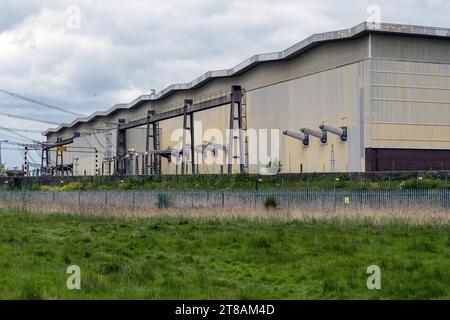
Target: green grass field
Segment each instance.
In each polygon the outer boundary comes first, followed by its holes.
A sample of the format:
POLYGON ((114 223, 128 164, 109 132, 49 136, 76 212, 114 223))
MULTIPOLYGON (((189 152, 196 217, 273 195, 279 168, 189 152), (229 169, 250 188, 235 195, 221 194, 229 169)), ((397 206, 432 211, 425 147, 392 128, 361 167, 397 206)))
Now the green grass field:
POLYGON ((389 223, 377 225, 362 221, 322 222, 318 221, 289 222, 232 220, 228 221, 164 218, 141 220, 109 219, 81 216, 55 215, 39 215, 20 212, 0 211, 0 299, 276 299, 450 299, 450 227, 446 225, 427 225, 417 226, 389 223), (382 289, 373 291, 366 289, 367 267, 374 264, 380 266, 382 273, 382 289), (77 264, 81 269, 81 290, 69 291, 66 286, 66 267, 77 264))

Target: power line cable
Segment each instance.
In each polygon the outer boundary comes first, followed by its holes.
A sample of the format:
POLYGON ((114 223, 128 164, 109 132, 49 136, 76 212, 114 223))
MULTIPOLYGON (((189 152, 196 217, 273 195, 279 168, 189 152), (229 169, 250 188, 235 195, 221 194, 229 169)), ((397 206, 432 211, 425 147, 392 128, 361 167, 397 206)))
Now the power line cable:
POLYGON ((14 115, 6 113, 0 112, 0 116, 11 117, 9 118, 14 118, 36 122, 49 124, 54 125, 58 125, 61 123, 51 121, 38 119, 29 117, 14 115))
POLYGON ((98 138, 96 133, 94 133, 94 136, 100 147, 101 147, 105 152, 107 148, 102 144, 98 138))
POLYGON ((3 150, 14 151, 23 151, 23 149, 19 148, 2 147, 2 152, 3 150))
MULTIPOLYGON (((0 137, 5 138, 9 140, 13 140, 18 138, 19 137, 15 136, 14 137, 11 135, 6 134, 2 132, 1 134, 0 132, 0 137)), ((27 143, 25 142, 20 142, 23 143, 27 143)))
POLYGON ((35 161, 35 160, 32 156, 30 151, 28 154, 28 155, 31 161, 35 163, 38 163, 40 161, 35 161))
POLYGON ((5 126, 5 130, 6 129, 9 131, 21 132, 28 133, 39 133, 39 134, 43 132, 43 130, 29 129, 10 128, 8 127, 7 129, 5 126))
POLYGON ((14 93, 3 89, 0 89, 0 93, 3 93, 22 100, 38 105, 55 110, 68 114, 79 117, 85 117, 85 115, 75 112, 59 107, 42 102, 17 94, 14 93))
POLYGON ((37 141, 26 136, 19 133, 13 131, 5 127, 1 126, 0 125, 0 129, 3 130, 7 131, 13 134, 26 140, 31 140, 29 141, 37 142, 37 141))

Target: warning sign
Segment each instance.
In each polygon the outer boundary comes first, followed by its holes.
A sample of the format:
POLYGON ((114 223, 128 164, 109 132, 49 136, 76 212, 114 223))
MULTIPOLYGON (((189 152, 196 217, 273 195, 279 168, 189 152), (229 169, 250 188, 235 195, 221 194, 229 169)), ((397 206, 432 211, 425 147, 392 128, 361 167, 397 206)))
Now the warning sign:
POLYGON ((58 146, 57 149, 57 151, 62 152, 67 152, 68 150, 68 148, 64 146, 58 146))

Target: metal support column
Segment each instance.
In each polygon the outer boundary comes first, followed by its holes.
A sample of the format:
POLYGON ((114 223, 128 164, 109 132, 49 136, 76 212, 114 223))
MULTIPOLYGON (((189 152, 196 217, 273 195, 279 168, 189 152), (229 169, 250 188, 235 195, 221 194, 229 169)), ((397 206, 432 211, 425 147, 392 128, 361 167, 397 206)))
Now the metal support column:
POLYGON ((231 92, 230 117, 230 130, 228 146, 228 174, 232 174, 234 159, 240 159, 240 172, 242 173, 248 171, 248 143, 246 131, 247 131, 247 123, 246 119, 247 117, 245 105, 245 99, 241 86, 233 86, 231 92), (238 140, 239 152, 239 156, 234 156, 234 140, 238 140), (236 127, 239 129, 237 137, 234 131, 236 127))
POLYGON ((161 156, 157 153, 152 153, 151 151, 160 151, 160 135, 159 122, 152 121, 152 119, 155 115, 155 110, 149 110, 147 118, 146 143, 146 152, 143 157, 144 157, 145 166, 143 168, 143 173, 146 175, 150 174, 153 175, 157 175, 161 174, 161 156))
MULTIPOLYGON (((117 145, 116 156, 116 168, 115 166, 116 171, 115 173, 119 175, 124 175, 126 171, 125 156, 127 152, 126 147, 126 130, 123 130, 119 128, 117 132, 117 142, 116 147, 117 145)), ((125 119, 119 119, 119 124, 124 123, 125 123, 125 119)))
POLYGON ((229 130, 230 130, 229 134, 228 151, 227 159, 228 171, 227 169, 228 174, 232 174, 233 163, 234 143, 234 125, 235 103, 233 89, 231 94, 230 113, 230 123, 229 130))
MULTIPOLYGON (((58 169, 62 176, 63 170, 63 166, 64 162, 63 157, 63 152, 62 148, 58 147, 56 147, 56 164, 55 169, 57 173, 58 171, 58 169), (57 167, 60 166, 60 168, 57 167)), ((62 139, 60 138, 58 138, 57 141, 58 142, 62 141, 62 139)))
POLYGON ((44 148, 43 150, 42 148, 41 166, 40 174, 43 175, 44 172, 47 173, 49 166, 49 150, 48 148, 44 148))
POLYGON ((187 170, 186 165, 188 162, 188 156, 189 156, 191 164, 191 171, 194 175, 196 170, 194 156, 195 150, 194 121, 194 117, 193 112, 187 112, 188 108, 192 105, 193 101, 191 99, 187 99, 184 101, 183 124, 183 135, 182 158, 182 174, 185 174, 187 170), (187 135, 188 131, 190 134, 190 149, 188 155, 187 141, 187 135))
MULTIPOLYGON (((160 149, 160 131, 159 124, 160 123, 156 122, 152 124, 152 130, 153 150, 155 151, 159 151, 160 149)), ((152 174, 156 175, 160 175, 161 173, 161 155, 157 154, 153 154, 151 158, 152 162, 152 174)))

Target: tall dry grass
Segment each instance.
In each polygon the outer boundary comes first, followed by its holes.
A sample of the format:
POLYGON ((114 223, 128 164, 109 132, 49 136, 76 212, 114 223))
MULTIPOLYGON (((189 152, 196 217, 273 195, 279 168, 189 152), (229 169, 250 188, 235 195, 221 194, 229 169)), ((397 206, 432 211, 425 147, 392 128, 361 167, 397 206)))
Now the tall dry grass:
POLYGON ((404 207, 397 205, 387 208, 375 208, 367 206, 351 207, 341 207, 323 210, 314 207, 308 208, 292 208, 266 209, 262 207, 253 207, 237 206, 233 208, 166 208, 162 209, 152 208, 130 208, 126 205, 111 205, 106 209, 101 205, 93 205, 75 206, 71 204, 48 201, 34 201, 22 202, 18 201, 5 203, 0 200, 0 208, 6 210, 10 209, 42 214, 56 213, 61 214, 81 215, 89 217, 106 218, 118 218, 135 219, 168 217, 172 218, 213 219, 227 220, 240 219, 288 221, 300 220, 309 221, 313 220, 322 221, 359 221, 377 224, 394 223, 448 225, 450 221, 450 209, 440 208, 434 208, 418 205, 404 207))

